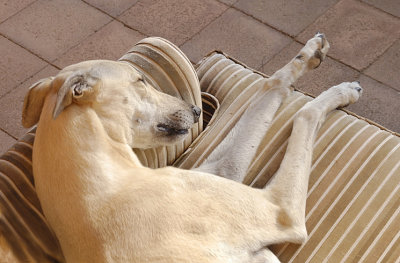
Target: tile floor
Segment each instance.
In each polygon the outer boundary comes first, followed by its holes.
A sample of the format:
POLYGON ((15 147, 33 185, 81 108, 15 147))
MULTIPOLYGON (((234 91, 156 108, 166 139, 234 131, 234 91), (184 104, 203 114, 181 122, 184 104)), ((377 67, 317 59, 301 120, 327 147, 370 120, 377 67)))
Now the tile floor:
POLYGON ((196 62, 211 50, 219 49, 235 57, 254 68, 270 74, 287 62, 316 31, 324 32, 330 41, 331 49, 329 56, 322 66, 313 73, 304 77, 296 85, 299 89, 315 95, 330 86, 343 81, 360 80, 365 91, 362 100, 350 107, 351 111, 368 118, 396 132, 400 131, 400 0, 312 0, 308 1, 286 0, 81 0, 0 0, 0 153, 7 149, 27 131, 20 124, 22 102, 28 87, 38 79, 54 74, 67 65, 84 60, 97 58, 117 59, 135 43, 146 36, 160 36, 168 39, 179 45, 192 61, 196 62))

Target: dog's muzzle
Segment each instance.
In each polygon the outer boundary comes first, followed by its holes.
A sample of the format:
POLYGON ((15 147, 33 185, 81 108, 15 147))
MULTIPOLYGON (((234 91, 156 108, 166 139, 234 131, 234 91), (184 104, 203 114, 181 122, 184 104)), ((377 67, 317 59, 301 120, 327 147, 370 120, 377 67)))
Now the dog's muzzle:
POLYGON ((172 115, 172 118, 171 118, 167 121, 163 123, 159 123, 157 126, 157 130, 169 136, 178 135, 184 135, 188 133, 193 124, 198 122, 201 114, 201 109, 195 105, 191 105, 190 107, 192 115, 188 112, 187 113, 189 114, 182 114, 181 110, 172 115))

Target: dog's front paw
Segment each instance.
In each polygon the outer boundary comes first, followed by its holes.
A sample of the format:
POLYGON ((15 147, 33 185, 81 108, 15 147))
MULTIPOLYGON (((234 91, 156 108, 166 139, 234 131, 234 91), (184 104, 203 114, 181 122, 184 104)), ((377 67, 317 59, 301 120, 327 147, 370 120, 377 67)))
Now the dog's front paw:
POLYGON ((314 37, 307 41, 306 45, 303 48, 300 52, 300 54, 295 58, 299 58, 303 60, 306 64, 308 69, 313 69, 318 67, 325 58, 330 46, 328 41, 323 33, 318 32, 314 37))
POLYGON ((361 97, 363 90, 360 85, 360 82, 356 81, 352 82, 344 82, 327 90, 326 92, 329 93, 332 98, 336 98, 337 103, 339 108, 340 107, 344 107, 356 102, 361 97))

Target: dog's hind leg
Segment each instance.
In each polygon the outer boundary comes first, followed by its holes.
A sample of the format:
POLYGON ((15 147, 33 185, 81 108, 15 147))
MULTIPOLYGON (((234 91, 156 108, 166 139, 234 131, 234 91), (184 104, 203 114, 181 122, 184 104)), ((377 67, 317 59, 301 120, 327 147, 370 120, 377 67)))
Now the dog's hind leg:
POLYGON ((308 41, 295 58, 293 58, 290 62, 267 79, 262 89, 259 90, 255 97, 258 98, 253 101, 238 122, 225 138, 201 165, 196 170, 212 173, 240 182, 242 182, 247 172, 249 166, 263 137, 267 132, 274 117, 283 100, 287 97, 291 90, 291 85, 300 77, 310 70, 319 66, 329 48, 329 44, 323 34, 317 33, 313 38, 308 41))
POLYGON ((327 114, 335 108, 345 106, 358 100, 362 92, 359 82, 346 82, 329 89, 313 100, 304 105, 302 109, 295 114, 292 132, 288 144, 285 155, 279 169, 265 189, 273 202, 277 204, 282 210, 280 219, 280 223, 289 227, 293 227, 297 233, 303 233, 303 237, 294 235, 294 240, 285 240, 293 242, 301 242, 302 238, 306 239, 305 218, 305 211, 309 177, 311 165, 314 140, 319 128, 325 119, 327 114))

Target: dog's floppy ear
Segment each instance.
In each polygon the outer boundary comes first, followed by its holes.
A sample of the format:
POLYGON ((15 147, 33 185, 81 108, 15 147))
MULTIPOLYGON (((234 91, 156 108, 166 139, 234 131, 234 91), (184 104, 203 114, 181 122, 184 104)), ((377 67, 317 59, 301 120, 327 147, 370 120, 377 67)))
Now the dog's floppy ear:
POLYGON ((90 76, 83 74, 75 73, 66 79, 66 80, 58 91, 57 96, 56 105, 53 112, 53 117, 55 120, 63 110, 74 102, 82 102, 89 101, 94 93, 94 87, 98 80, 90 76))
POLYGON ((49 78, 41 79, 35 83, 30 87, 28 92, 24 99, 24 102, 22 114, 22 125, 27 128, 31 127, 37 123, 39 119, 41 113, 45 98, 47 95, 51 87, 51 82, 55 78, 51 77, 49 78))

